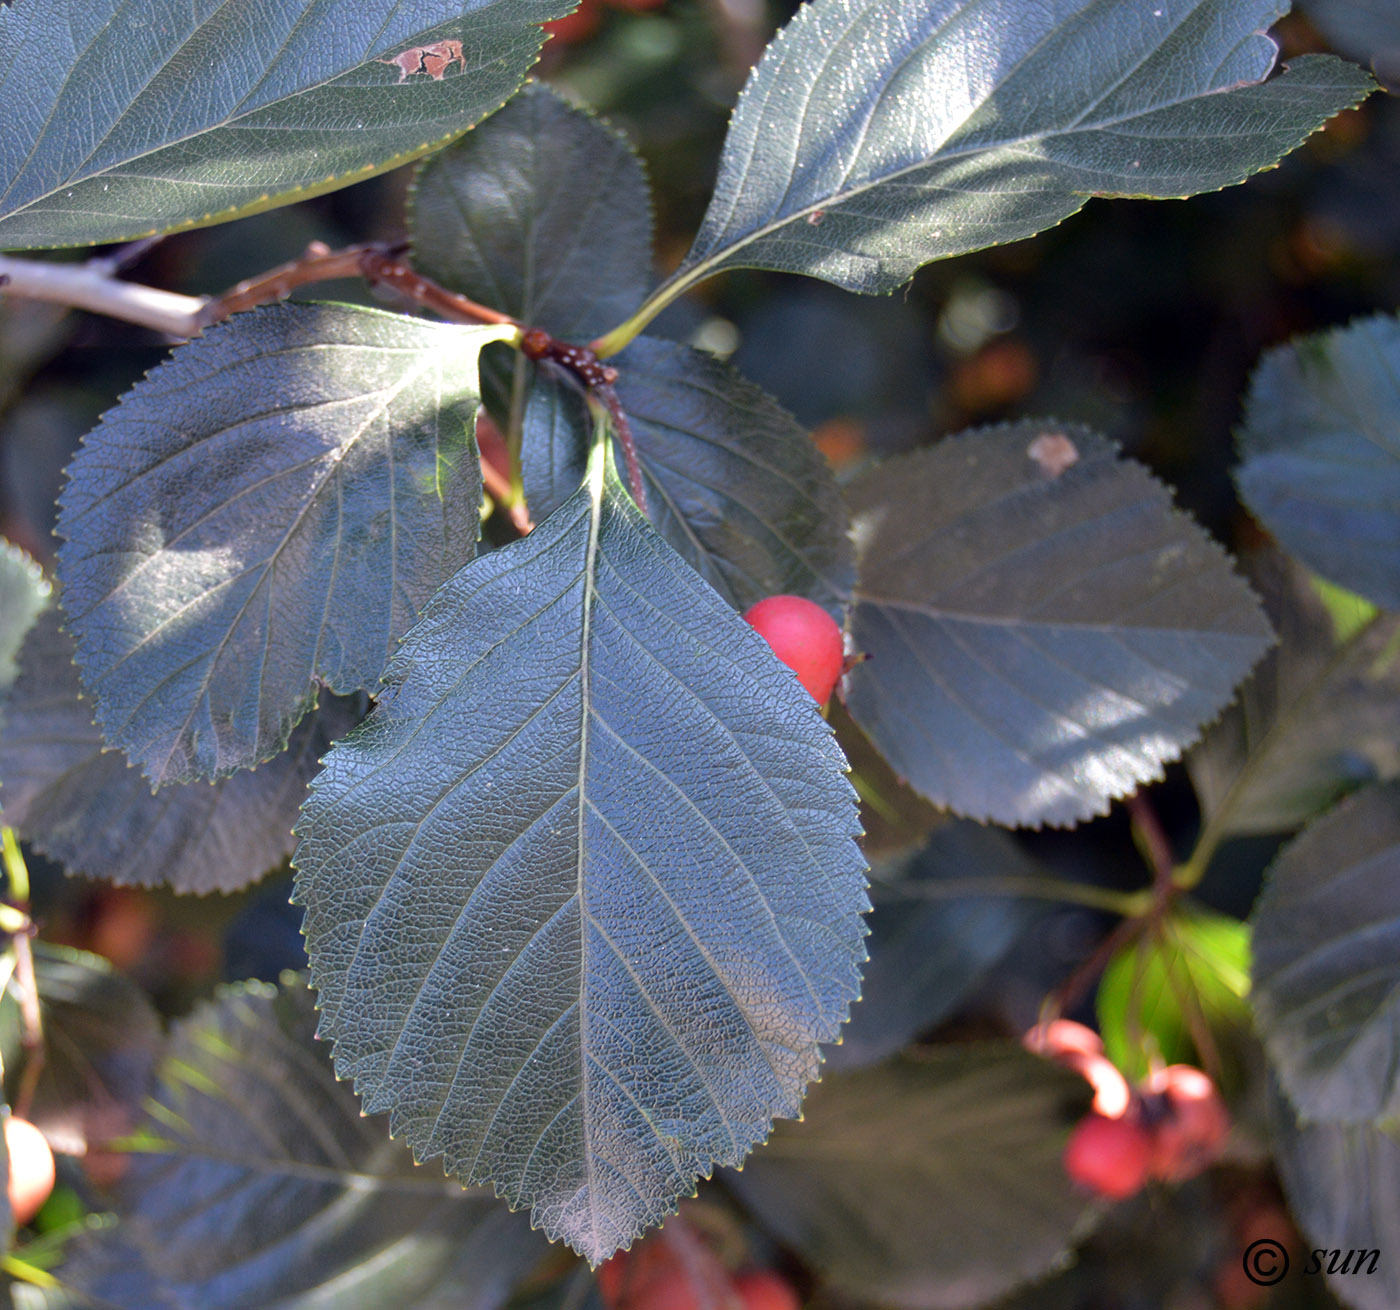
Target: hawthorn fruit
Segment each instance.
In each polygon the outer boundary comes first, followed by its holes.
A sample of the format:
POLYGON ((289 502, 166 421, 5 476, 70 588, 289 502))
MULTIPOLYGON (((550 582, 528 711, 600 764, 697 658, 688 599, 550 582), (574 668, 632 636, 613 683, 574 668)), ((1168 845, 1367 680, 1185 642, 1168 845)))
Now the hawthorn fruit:
POLYGON ((757 1269, 737 1274, 733 1279, 733 1286, 745 1310, 800 1310, 801 1301, 796 1291, 788 1281, 776 1272, 765 1269, 757 1269))
POLYGON ((8 1197, 15 1224, 20 1226, 31 1222, 53 1191, 56 1176, 54 1156, 43 1133, 29 1121, 10 1115, 4 1121, 4 1135, 9 1157, 8 1197))
POLYGON ((1021 1039, 1027 1049, 1081 1075, 1095 1090, 1093 1110, 1106 1118, 1117 1119, 1126 1114, 1132 1101, 1132 1094, 1123 1075, 1103 1054, 1103 1043, 1098 1034, 1084 1025, 1065 1019, 1057 1019, 1046 1025, 1035 1025, 1021 1039))
POLYGON ((1143 1099, 1153 1144, 1151 1171, 1153 1175, 1166 1181, 1183 1181, 1200 1173, 1218 1158, 1230 1127, 1228 1112, 1212 1080, 1202 1070, 1186 1065, 1172 1065, 1154 1072, 1146 1082, 1143 1099))
POLYGON ((799 680, 821 707, 827 704, 844 670, 844 645, 841 629, 822 607, 805 598, 793 595, 777 595, 762 599, 742 616, 768 643, 779 659, 793 669, 799 680))
POLYGON ((1113 1119, 1092 1111, 1076 1125, 1066 1145, 1063 1160, 1069 1178, 1102 1196, 1114 1200, 1126 1199, 1141 1190, 1150 1175, 1154 1152, 1153 1138, 1147 1128, 1131 1115, 1113 1119))

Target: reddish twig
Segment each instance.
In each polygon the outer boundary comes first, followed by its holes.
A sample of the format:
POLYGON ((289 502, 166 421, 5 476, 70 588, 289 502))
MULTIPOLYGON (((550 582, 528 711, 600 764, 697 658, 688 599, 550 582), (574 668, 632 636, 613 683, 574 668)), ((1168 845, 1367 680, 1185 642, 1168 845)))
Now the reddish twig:
POLYGON ((630 422, 613 385, 619 376, 617 369, 601 361, 593 349, 561 342, 542 329, 530 327, 521 338, 521 352, 532 361, 556 364, 568 371, 585 389, 598 397, 606 407, 623 452, 631 494, 644 515, 650 518, 644 479, 630 422))

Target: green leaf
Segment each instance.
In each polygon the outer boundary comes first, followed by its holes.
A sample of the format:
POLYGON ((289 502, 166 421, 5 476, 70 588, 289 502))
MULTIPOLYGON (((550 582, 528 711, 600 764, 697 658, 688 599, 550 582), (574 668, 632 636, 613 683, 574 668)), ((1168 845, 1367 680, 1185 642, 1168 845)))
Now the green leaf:
POLYGON ((1302 571, 1275 557, 1255 572, 1281 640, 1245 686, 1238 701, 1187 760, 1203 810, 1223 835, 1274 833, 1296 828, 1359 785, 1400 775, 1400 616, 1330 612, 1302 571))
POLYGON ((1086 1203, 1074 1190, 1060 1163, 1066 1131, 1075 1117, 1087 1110, 1090 1094, 1084 1081, 1014 1046, 987 1044, 906 1057, 869 1070, 832 1076, 812 1091, 801 1123, 780 1126, 769 1145, 725 1181, 783 1243, 796 1249, 833 1287, 859 1299, 929 1310, 958 1310, 990 1303, 1024 1282, 1042 1276, 1066 1256, 1086 1216, 1086 1203))
MULTIPOLYGON (((632 426, 652 523, 669 544, 740 612, 770 594, 800 594, 822 605, 840 621, 854 578, 847 514, 830 468, 794 417, 730 366, 700 351, 652 338, 640 338, 618 357, 617 393, 632 426)), ((532 385, 526 410, 522 459, 526 499, 536 520, 549 516, 575 492, 583 477, 589 427, 583 400, 556 368, 532 385)))
POLYGON ((839 750, 812 700, 749 627, 652 531, 625 493, 600 440, 583 489, 527 538, 481 558, 444 585, 388 667, 376 710, 361 728, 333 748, 302 812, 294 899, 305 906, 306 948, 339 1075, 354 1079, 369 1112, 391 1111, 393 1131, 467 1181, 491 1180, 512 1205, 532 1205, 534 1222, 596 1263, 661 1219, 716 1164, 738 1163, 767 1134, 774 1115, 795 1116, 818 1065, 817 1043, 833 1040, 858 989, 866 902, 854 800, 839 750))
POLYGON ((434 588, 474 556, 482 491, 473 431, 478 407, 477 354, 503 330, 438 324, 346 305, 279 305, 238 317, 180 348, 104 417, 71 464, 58 524, 64 609, 77 644, 83 683, 108 743, 123 748, 156 785, 220 776, 277 755, 316 696, 318 681, 341 694, 368 688, 434 588))
POLYGON ((409 222, 416 268, 439 282, 567 341, 588 342, 637 308, 651 282, 651 199, 644 168, 626 139, 543 84, 531 83, 483 125, 419 166, 410 200, 409 222))
POLYGON ((458 135, 510 97, 537 56, 543 38, 536 24, 565 15, 577 0, 422 0, 385 9, 347 0, 291 0, 251 12, 230 0, 46 0, 0 13, 0 123, 0 248, 23 248, 91 244, 218 222, 345 186, 415 158, 458 135))
POLYGON ((0 803, 6 821, 39 851, 64 865, 68 872, 126 885, 167 886, 180 893, 232 892, 247 886, 281 863, 293 850, 292 828, 309 782, 334 738, 347 732, 360 717, 349 702, 331 699, 294 728, 288 748, 260 767, 209 783, 174 784, 155 792, 119 752, 108 749, 92 719, 91 703, 81 700, 71 638, 59 631, 57 613, 44 614, 22 650, 20 675, 0 723, 0 803))
POLYGON ((135 1307, 193 1307, 224 1310, 273 1305, 298 1310, 372 1310, 395 1305, 460 1310, 494 1310, 545 1251, 522 1222, 480 1190, 465 1191, 433 1170, 415 1166, 408 1152, 388 1138, 383 1122, 362 1117, 356 1097, 334 1078, 326 1050, 313 1042, 314 1008, 302 979, 287 975, 281 989, 255 983, 227 990, 176 1024, 160 1064, 146 1122, 138 1133, 118 1199, 119 1224, 113 1229, 80 1239, 59 1277, 102 1304, 135 1307))
POLYGON ((937 829, 924 847, 906 859, 877 862, 871 874, 875 907, 870 919, 869 960, 863 972, 862 992, 839 1044, 826 1052, 827 1067, 840 1070, 869 1066, 893 1054, 951 1015, 1009 952, 1036 916, 1032 901, 990 890, 988 895, 953 894, 953 884, 971 889, 979 880, 1034 879, 1041 870, 1008 834, 968 822, 955 822, 937 829))
POLYGON ((6 541, 0 540, 0 696, 8 691, 18 672, 17 658, 28 631, 48 601, 50 588, 37 564, 23 551, 6 541))
MULTIPOLYGON (((135 1125, 163 1039, 161 1022, 145 992, 100 956, 36 941, 33 949, 36 982, 45 1041, 44 1058, 35 1083, 30 1117, 57 1150, 76 1155, 128 1133, 135 1125)), ((6 1083, 12 1092, 23 1081, 26 1065, 16 981, 10 981, 1 1015, 6 1083)))
POLYGON ((1140 940, 1120 951, 1106 967, 1097 992, 1097 1015, 1107 1057, 1134 1082, 1144 1079, 1156 1064, 1199 1063, 1218 1049, 1202 1050, 1196 1041, 1196 1025, 1216 1038, 1225 1031, 1248 1031, 1251 1016, 1245 998, 1249 990, 1250 933, 1248 927, 1236 919, 1197 907, 1182 907, 1163 923, 1161 934, 1140 940))
POLYGON ((1254 374, 1239 442, 1243 462, 1235 474, 1243 500, 1286 550, 1328 579, 1387 608, 1400 609, 1400 377, 1400 317, 1378 315, 1334 331, 1301 338, 1266 355, 1254 374))
POLYGON ((1106 811, 1110 801, 1157 777, 1221 709, 1270 640, 1268 624, 1225 554, 1189 518, 1174 509, 1167 490, 1107 441, 1080 427, 1027 422, 969 432, 871 469, 849 487, 860 575, 851 625, 854 648, 870 657, 848 675, 846 698, 852 714, 898 772, 928 798, 970 817, 1010 824, 1069 824, 1106 811))
MULTIPOLYGON (((1338 1267, 1327 1280, 1330 1290, 1353 1310, 1393 1310, 1400 1301, 1400 1264, 1393 1256, 1395 1236, 1400 1230, 1400 1124, 1301 1124, 1283 1095, 1275 1088, 1269 1102, 1275 1160, 1292 1210, 1314 1248, 1322 1250, 1320 1273, 1325 1271, 1330 1251, 1338 1251, 1338 1264, 1349 1253, 1356 1253, 1345 1274, 1338 1267)), ((1310 1252, 1302 1256, 1305 1273, 1310 1252)))
POLYGON ((889 292, 926 262, 1033 235, 1078 211, 1090 196, 1181 197, 1237 183, 1277 162, 1331 116, 1361 100, 1375 85, 1364 72, 1329 56, 1305 56, 1270 81, 1278 50, 1263 31, 1288 8, 1286 0, 1167 0, 1154 6, 1066 0, 1028 6, 1021 0, 813 0, 770 45, 738 103, 723 151, 715 194, 690 253, 649 304, 657 306, 721 269, 746 266, 809 274, 859 292, 889 292))
POLYGON ((1352 797, 1289 844, 1275 862, 1254 914, 1254 1003, 1261 1034, 1284 1087, 1303 1118, 1353 1122, 1400 1117, 1400 785, 1391 784, 1352 797))

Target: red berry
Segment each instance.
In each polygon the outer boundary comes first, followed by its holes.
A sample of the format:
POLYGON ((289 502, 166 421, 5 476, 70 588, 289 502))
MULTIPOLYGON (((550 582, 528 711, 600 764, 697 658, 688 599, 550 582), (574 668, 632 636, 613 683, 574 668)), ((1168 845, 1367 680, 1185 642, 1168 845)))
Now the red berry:
POLYGON ((1074 1129, 1066 1146, 1063 1159, 1067 1174, 1075 1181, 1110 1199, 1121 1200, 1134 1195, 1147 1181, 1153 1145, 1149 1132, 1134 1118, 1109 1118, 1091 1111, 1074 1129))
POLYGON ((1058 1018, 1046 1026, 1037 1025, 1028 1030, 1021 1041, 1027 1049, 1081 1075, 1096 1090, 1092 1109, 1102 1116, 1113 1119, 1120 1118, 1127 1112, 1133 1098, 1124 1076, 1102 1053, 1103 1045, 1099 1035, 1082 1024, 1058 1018))
POLYGON ((1170 1181, 1181 1181, 1198 1175, 1217 1158, 1228 1134, 1230 1125, 1228 1112, 1211 1079, 1199 1069, 1185 1065, 1172 1065, 1158 1071, 1147 1080, 1145 1102, 1153 1143, 1151 1170, 1154 1176, 1170 1181))
POLYGON ((793 669, 801 683, 822 707, 829 701, 844 668, 844 650, 841 629, 822 607, 802 597, 791 595, 777 595, 758 601, 743 617, 768 643, 779 659, 793 669))
POLYGON ((800 1310, 801 1301, 794 1288, 780 1275, 770 1270, 759 1269, 737 1274, 732 1281, 744 1310, 800 1310))
POLYGON ((53 1154, 42 1132, 28 1121, 11 1115, 4 1120, 4 1135, 9 1158, 8 1197, 15 1224, 22 1225, 29 1223, 39 1211, 53 1190, 56 1174, 53 1154))
POLYGON ((600 24, 601 14, 598 8, 598 0, 583 0, 578 8, 570 14, 542 25, 543 29, 553 39, 565 44, 580 42, 592 36, 600 24))

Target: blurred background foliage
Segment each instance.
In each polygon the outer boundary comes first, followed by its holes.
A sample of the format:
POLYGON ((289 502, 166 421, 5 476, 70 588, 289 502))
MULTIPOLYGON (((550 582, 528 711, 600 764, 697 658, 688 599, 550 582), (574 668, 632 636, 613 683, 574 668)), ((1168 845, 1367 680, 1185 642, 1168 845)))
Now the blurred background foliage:
MULTIPOLYGON (((844 480, 872 459, 908 450, 970 425, 1034 415, 1093 425, 1157 472, 1217 538, 1245 559, 1268 544, 1238 504, 1228 475, 1246 381, 1261 352, 1292 337, 1400 304, 1400 102, 1384 94, 1337 118, 1278 168, 1242 186, 1182 203, 1096 202, 1040 237, 927 267, 895 297, 862 299, 810 280, 752 271, 728 273, 665 313, 653 330, 725 356, 796 414, 844 480)), ((682 258, 708 199, 727 117, 750 63, 796 6, 784 0, 597 0, 561 25, 536 73, 626 131, 647 164, 654 186, 658 278, 682 258)), ((1266 1095, 1245 1033, 1231 1099, 1244 1124, 1242 1157, 1177 1191, 1155 1190, 1116 1210, 1073 1268, 1014 1298, 1016 1308, 1332 1305, 1321 1279, 1290 1279, 1273 1293, 1241 1282, 1237 1252, 1262 1224, 1273 1237, 1289 1229, 1273 1175, 1261 1164, 1266 1095)), ((52 528, 62 469, 97 416, 163 356, 168 343, 131 325, 0 297, 0 533, 49 563, 52 528)), ((34 856, 35 908, 46 940, 100 952, 147 990, 165 1014, 184 1014, 220 980, 269 979, 305 963, 285 873, 235 897, 186 898, 72 880, 34 856)), ((1018 1034, 1034 1021, 1042 998, 1070 978, 1116 922, 1092 907, 966 897, 959 912, 987 947, 930 1003, 923 1038, 1018 1034)), ((145 253, 126 276, 175 290, 214 294, 321 241, 331 246, 403 237, 407 169, 287 209, 166 239, 145 253)), ((1123 807, 1072 832, 1020 833, 1006 839, 1049 873, 1111 888, 1140 889, 1149 875, 1135 844, 1141 828, 1123 807)), ((872 861, 902 859, 942 820, 881 771, 839 710, 837 721, 864 787, 872 861)), ((1280 838, 1249 836, 1224 847, 1197 899, 1232 917, 1247 914, 1280 838)), ((1177 860, 1189 853, 1200 819, 1184 768, 1177 766, 1147 796, 1177 860)), ((1276 30, 1285 56, 1331 48, 1322 29, 1293 14, 1276 30)), ((322 285, 317 297, 373 302, 361 283, 322 285)), ((1092 987, 1069 1012, 1092 1023, 1092 987)))

